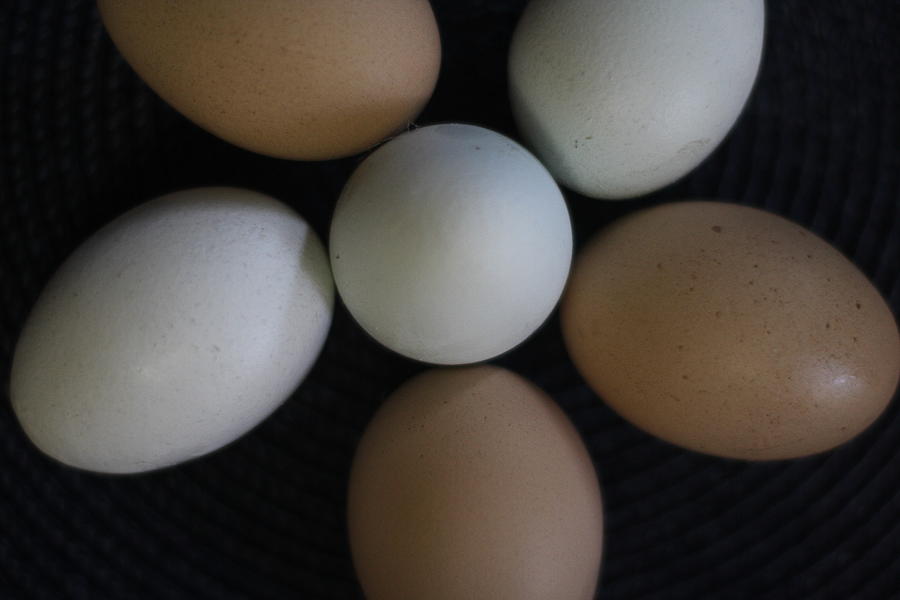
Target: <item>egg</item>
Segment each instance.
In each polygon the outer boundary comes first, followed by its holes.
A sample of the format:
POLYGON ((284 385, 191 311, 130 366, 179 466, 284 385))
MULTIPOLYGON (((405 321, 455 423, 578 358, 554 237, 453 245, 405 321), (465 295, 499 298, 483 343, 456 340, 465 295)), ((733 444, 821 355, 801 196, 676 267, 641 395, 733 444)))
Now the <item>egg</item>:
POLYGON ((884 410, 896 389, 900 367, 900 337, 889 307, 864 275, 835 248, 805 229, 785 219, 757 209, 718 202, 678 202, 633 213, 602 231, 580 252, 560 311, 564 337, 573 361, 588 383, 616 412, 636 426, 667 441, 700 452, 741 459, 785 459, 814 454, 834 448, 865 430, 884 410))
POLYGON ((435 88, 441 57, 440 37, 429 0, 380 0, 372 3, 349 0, 196 0, 177 2, 161 0, 98 0, 99 9, 112 41, 141 78, 167 102, 199 126, 233 144, 272 157, 309 160, 329 159, 359 153, 407 126, 423 108, 435 88))
POLYGON ((94 234, 67 259, 46 286, 28 318, 15 349, 11 375, 11 405, 26 434, 42 452, 67 465, 104 473, 136 473, 172 465, 216 450, 253 428, 292 394, 317 359, 331 322, 334 292, 325 249, 310 227, 288 207, 262 194, 234 188, 202 188, 169 194, 133 209, 94 234))
POLYGON ((623 199, 646 194, 669 184, 692 170, 714 150, 735 123, 753 87, 762 54, 765 13, 763 0, 531 0, 516 27, 509 55, 509 87, 513 113, 524 138, 562 184, 590 198, 623 199))
POLYGON ((542 390, 510 371, 490 366, 427 371, 404 384, 388 398, 367 428, 359 444, 351 471, 348 502, 348 529, 354 565, 367 600, 429 599, 556 600, 588 600, 594 597, 600 565, 603 525, 600 490, 591 459, 573 425, 542 390))
POLYGON ((336 205, 330 233, 330 255, 337 288, 348 309, 364 329, 385 346, 408 357, 437 364, 461 364, 485 360, 511 349, 532 334, 553 310, 563 290, 572 258, 572 228, 566 204, 552 177, 532 155, 515 142, 493 131, 470 125, 444 124, 418 129, 390 141, 371 154, 350 177, 336 205))

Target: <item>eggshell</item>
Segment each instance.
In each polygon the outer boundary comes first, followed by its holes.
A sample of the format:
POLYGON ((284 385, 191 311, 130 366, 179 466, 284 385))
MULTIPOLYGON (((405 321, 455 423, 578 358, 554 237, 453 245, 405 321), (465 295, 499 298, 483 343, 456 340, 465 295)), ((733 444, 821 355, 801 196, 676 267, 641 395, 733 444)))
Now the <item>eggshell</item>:
POLYGON ((71 255, 51 279, 30 314, 16 348, 11 377, 12 407, 27 435, 46 454, 68 465, 99 472, 130 473, 160 468, 211 452, 239 437, 271 413, 294 391, 315 361, 329 328, 333 307, 333 288, 324 247, 309 226, 286 206, 266 196, 241 189, 205 188, 170 194, 137 207, 101 229, 71 255))
POLYGON ((234 144, 259 153, 282 158, 318 160, 354 154, 372 146, 413 121, 430 97, 437 79, 441 56, 440 39, 432 8, 427 0, 385 0, 362 2, 351 0, 98 0, 105 26, 119 50, 139 75, 169 104, 201 127, 234 144))
POLYGON ((829 450, 859 434, 882 413, 894 393, 900 371, 900 339, 895 321, 885 302, 863 274, 833 247, 796 224, 757 209, 716 202, 687 202, 662 205, 632 214, 599 233, 580 253, 561 310, 564 337, 574 363, 590 385, 617 413, 644 430, 686 448, 717 455, 745 459, 785 459, 829 450))
POLYGON ((673 182, 697 166, 722 141, 738 117, 752 89, 760 63, 764 29, 764 0, 531 0, 514 33, 509 60, 509 79, 512 108, 523 137, 562 184, 590 197, 620 199, 646 194, 673 182))
POLYGON ((358 447, 351 474, 348 501, 349 535, 354 563, 367 600, 430 599, 553 600, 587 600, 594 597, 600 564, 603 524, 600 491, 591 459, 572 424, 544 392, 512 372, 494 366, 429 371, 405 383, 385 402, 368 427, 358 447))
POLYGON ((543 166, 521 146, 497 133, 470 125, 448 124, 421 128, 386 143, 363 162, 349 180, 337 204, 331 228, 330 254, 337 287, 349 310, 364 329, 388 348, 414 359, 441 364, 462 364, 488 359, 514 347, 535 331, 553 310, 563 290, 571 262, 572 244, 571 222, 562 194, 543 166))

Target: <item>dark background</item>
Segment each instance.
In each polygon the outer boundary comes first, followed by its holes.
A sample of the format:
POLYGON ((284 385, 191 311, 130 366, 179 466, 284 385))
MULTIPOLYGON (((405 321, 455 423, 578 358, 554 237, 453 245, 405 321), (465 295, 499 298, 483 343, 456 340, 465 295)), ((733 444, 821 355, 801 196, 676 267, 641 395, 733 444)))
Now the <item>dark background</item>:
MULTIPOLYGON (((175 189, 208 184, 234 184, 264 191, 296 207, 324 237, 335 198, 359 158, 307 165, 259 157, 220 142, 177 115, 142 84, 113 48, 90 0, 0 0, 0 387, 0 598, 95 599, 155 598, 202 599, 360 598, 346 540, 344 519, 346 480, 354 447, 370 415, 389 391, 422 367, 378 348, 339 306, 331 337, 308 381, 271 419, 222 452, 164 472, 132 477, 99 477, 61 467, 33 450, 18 428, 7 399, 9 368, 16 337, 37 294, 62 259, 99 226, 138 202, 175 189)), ((529 342, 497 361, 533 379, 559 401, 583 434, 597 465, 604 491, 607 525, 600 599, 900 599, 900 416, 896 402, 868 433, 835 452, 799 461, 753 464, 702 457, 653 440, 620 420, 585 387, 565 355, 555 317, 529 342)), ((741 121, 720 149, 688 178, 642 201, 609 204, 568 194, 579 243, 613 217, 664 198, 719 198, 766 207, 812 228, 850 256, 886 296, 895 312, 900 308, 900 2, 770 0, 765 54, 758 86, 741 121)), ((418 123, 456 120, 481 124, 516 137, 506 98, 505 57, 511 31, 525 0, 434 0, 446 54, 438 89, 418 123)))

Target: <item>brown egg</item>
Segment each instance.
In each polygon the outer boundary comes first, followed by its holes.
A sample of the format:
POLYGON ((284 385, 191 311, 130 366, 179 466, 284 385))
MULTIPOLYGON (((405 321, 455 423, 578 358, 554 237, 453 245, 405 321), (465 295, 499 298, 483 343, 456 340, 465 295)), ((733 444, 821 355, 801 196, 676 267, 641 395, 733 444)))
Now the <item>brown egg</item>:
POLYGON ((350 477, 348 506, 350 544, 357 573, 368 600, 590 600, 596 588, 601 554, 602 516, 600 492, 592 462, 575 428, 546 394, 514 373, 493 366, 428 371, 402 385, 379 410, 360 442, 350 477))
POLYGON ((900 337, 890 309, 864 275, 832 246, 794 223, 757 209, 716 202, 684 202, 657 206, 625 217, 597 235, 579 255, 561 309, 564 337, 573 361, 590 386, 621 416, 645 431, 687 448, 720 456, 747 459, 785 459, 829 450, 859 434, 882 413, 895 391, 900 370, 900 337))
POLYGON ((187 0, 98 0, 100 11, 110 36, 131 66, 164 100, 201 127, 238 146, 274 157, 310 160, 329 159, 361 152, 408 125, 421 111, 434 89, 440 64, 440 38, 429 0, 187 0))

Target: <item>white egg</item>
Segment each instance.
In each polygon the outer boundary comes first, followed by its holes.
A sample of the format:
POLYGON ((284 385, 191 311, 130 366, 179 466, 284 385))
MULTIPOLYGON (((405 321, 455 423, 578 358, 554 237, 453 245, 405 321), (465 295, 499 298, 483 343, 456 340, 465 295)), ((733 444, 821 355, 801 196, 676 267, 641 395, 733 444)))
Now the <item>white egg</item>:
POLYGON ((25 433, 42 451, 65 464, 97 472, 132 473, 169 466, 217 449, 246 433, 287 399, 307 374, 322 348, 331 322, 334 292, 325 249, 310 227, 288 207, 262 194, 234 188, 202 188, 171 194, 137 207, 100 230, 72 254, 48 283, 29 317, 16 348, 11 377, 11 402, 25 433))
POLYGON ((510 93, 513 112, 524 138, 562 184, 590 197, 620 199, 645 194, 670 184, 693 169, 717 147, 736 121, 753 87, 762 54, 765 13, 764 0, 531 0, 516 29, 509 56, 510 93))
POLYGON ((485 360, 511 349, 532 334, 554 309, 564 287, 572 256, 572 231, 568 211, 561 192, 546 169, 523 147, 498 133, 471 125, 445 124, 422 128, 393 139, 369 156, 350 178, 337 204, 330 234, 330 254, 336 285, 346 306, 363 328, 383 345, 410 358, 438 364, 461 364, 485 360))

